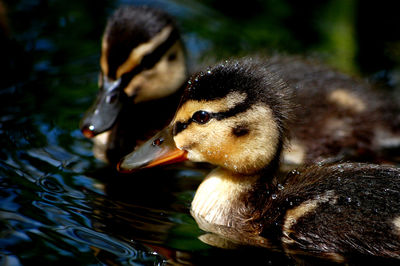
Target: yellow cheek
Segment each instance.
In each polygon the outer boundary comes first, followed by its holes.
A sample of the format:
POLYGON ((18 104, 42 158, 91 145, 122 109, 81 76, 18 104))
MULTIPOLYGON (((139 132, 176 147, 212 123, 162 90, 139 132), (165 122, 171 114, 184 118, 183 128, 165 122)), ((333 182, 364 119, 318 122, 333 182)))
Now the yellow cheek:
POLYGON ((179 88, 186 78, 186 71, 185 60, 180 42, 178 40, 152 69, 146 70, 135 76, 130 82, 128 86, 124 89, 126 94, 129 96, 136 94, 135 103, 137 103, 162 98, 175 92, 179 88), (173 62, 168 62, 168 55, 173 52, 177 53, 177 59, 173 62))
POLYGON ((259 164, 256 162, 257 150, 253 148, 253 141, 257 141, 257 137, 253 134, 241 137, 237 137, 232 134, 232 128, 229 126, 222 126, 223 122, 214 120, 207 125, 190 124, 187 129, 178 134, 175 138, 176 146, 189 152, 188 157, 190 160, 200 162, 206 162, 226 168, 232 171, 246 173, 250 171, 246 168, 262 167, 265 162, 264 160, 259 164))
POLYGON ((208 123, 203 125, 199 125, 193 122, 184 130, 177 135, 174 139, 177 147, 189 151, 188 158, 193 161, 204 162, 208 162, 223 167, 232 171, 247 174, 255 173, 270 163, 274 156, 278 156, 276 153, 279 140, 279 135, 278 128, 274 120, 270 109, 262 105, 256 105, 244 112, 232 117, 221 120, 212 120, 208 123), (249 125, 249 133, 243 136, 236 136, 231 132, 236 126, 241 124, 245 124, 249 125))

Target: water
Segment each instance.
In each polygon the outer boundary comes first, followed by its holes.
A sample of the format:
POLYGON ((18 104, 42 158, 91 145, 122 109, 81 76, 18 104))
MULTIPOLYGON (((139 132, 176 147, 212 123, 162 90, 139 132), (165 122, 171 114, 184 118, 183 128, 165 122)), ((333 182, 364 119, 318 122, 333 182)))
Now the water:
POLYGON ((371 28, 368 37, 362 29, 365 15, 373 9, 368 4, 351 1, 320 1, 313 7, 304 7, 294 1, 246 1, 246 5, 222 1, 111 1, 12 0, 0 2, 0 193, 0 265, 59 264, 98 264, 151 265, 169 262, 201 264, 209 263, 286 265, 295 263, 281 253, 249 248, 233 251, 214 248, 203 243, 197 238, 203 234, 189 214, 189 206, 197 186, 208 171, 179 167, 160 168, 133 175, 120 175, 93 158, 90 141, 84 138, 77 128, 80 118, 96 94, 100 41, 106 18, 115 7, 121 4, 147 4, 164 9, 177 17, 192 62, 206 62, 225 57, 258 51, 269 52, 276 50, 306 54, 319 53, 328 62, 339 68, 355 73, 362 72, 391 88, 398 86, 399 57, 396 48, 400 34, 391 32, 394 28, 390 3, 383 3, 380 8, 389 12, 380 14, 385 18, 381 24, 371 28), (388 48, 384 53, 371 47, 378 43, 369 44, 368 39, 378 35, 388 48), (348 11, 335 16, 335 11, 347 4, 348 11), (357 25, 352 12, 360 12, 357 25), (363 65, 368 56, 376 60, 363 65), (380 37, 382 31, 389 34, 380 37))

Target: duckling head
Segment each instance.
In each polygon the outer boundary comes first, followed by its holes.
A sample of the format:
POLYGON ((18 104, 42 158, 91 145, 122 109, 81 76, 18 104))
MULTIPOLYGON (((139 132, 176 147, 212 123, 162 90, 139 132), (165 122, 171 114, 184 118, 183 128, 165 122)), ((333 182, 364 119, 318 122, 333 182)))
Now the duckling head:
POLYGON ((186 67, 184 51, 179 32, 172 18, 164 12, 146 7, 137 7, 127 6, 118 9, 109 19, 103 36, 101 50, 99 83, 100 91, 93 105, 87 112, 81 122, 81 129, 84 135, 90 138, 110 129, 114 124, 123 107, 131 103, 139 103, 165 97, 175 92, 186 79, 186 67))
POLYGON ((226 61, 193 76, 189 80, 174 118, 168 128, 122 160, 119 165, 120 171, 127 171, 138 168, 153 166, 159 162, 163 164, 180 159, 185 158, 195 162, 207 162, 240 174, 253 174, 261 171, 279 161, 279 155, 282 147, 290 111, 290 103, 291 93, 286 83, 277 76, 267 71, 259 60, 243 59, 241 60, 226 61), (165 154, 173 154, 174 151, 176 156, 169 157, 165 154), (168 148, 172 152, 165 152, 168 148), (161 144, 158 140, 164 140, 161 144), (152 154, 157 154, 154 158, 152 154))

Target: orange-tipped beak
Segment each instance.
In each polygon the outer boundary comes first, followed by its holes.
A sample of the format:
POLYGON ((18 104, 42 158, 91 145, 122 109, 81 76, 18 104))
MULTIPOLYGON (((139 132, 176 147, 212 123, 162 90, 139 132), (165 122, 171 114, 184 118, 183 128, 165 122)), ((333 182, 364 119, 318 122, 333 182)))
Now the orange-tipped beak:
POLYGON ((167 127, 138 148, 133 152, 125 156, 117 165, 117 171, 124 173, 129 173, 141 169, 146 168, 150 168, 155 166, 175 163, 187 160, 187 152, 176 147, 172 137, 171 129, 167 127))
POLYGON ((187 160, 187 152, 182 150, 176 149, 177 150, 173 150, 163 156, 161 156, 158 158, 157 158, 144 167, 145 168, 150 168, 159 165, 171 164, 184 161, 187 160))

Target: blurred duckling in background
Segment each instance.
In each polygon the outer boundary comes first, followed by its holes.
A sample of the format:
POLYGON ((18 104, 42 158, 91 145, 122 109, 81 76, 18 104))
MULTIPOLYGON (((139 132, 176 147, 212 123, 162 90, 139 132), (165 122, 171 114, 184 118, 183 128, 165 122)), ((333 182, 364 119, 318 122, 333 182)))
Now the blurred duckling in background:
MULTIPOLYGON (((272 61, 268 66, 258 61, 247 59, 219 64, 190 78, 175 116, 170 125, 134 152, 124 157, 118 165, 120 171, 125 172, 188 159, 195 162, 206 162, 217 166, 200 185, 194 197, 191 207, 191 213, 201 229, 237 243, 266 247, 281 247, 289 253, 303 252, 343 262, 348 256, 363 255, 400 259, 400 169, 392 167, 357 163, 329 164, 324 166, 316 164, 280 177, 278 173, 280 157, 288 134, 295 110, 301 115, 306 114, 296 104, 300 96, 296 96, 296 89, 290 86, 275 70, 280 68, 272 61)), ((348 127, 354 127, 350 120, 365 113, 365 118, 374 117, 378 104, 372 105, 363 98, 348 98, 354 94, 345 85, 351 80, 332 71, 330 75, 321 73, 322 81, 341 77, 334 87, 321 89, 311 100, 318 99, 317 106, 336 99, 337 104, 336 111, 341 111, 349 116, 343 117, 321 107, 316 109, 327 114, 315 114, 323 117, 311 132, 328 134, 333 122, 348 123, 348 127), (341 100, 344 95, 347 100, 341 100)), ((377 141, 375 124, 371 122, 365 143, 377 141)), ((379 130, 386 130, 386 120, 377 120, 379 130)), ((316 135, 315 141, 328 141, 316 135)), ((333 138, 338 133, 332 132, 333 138)), ((301 135, 296 138, 301 140, 301 135)))
POLYGON ((286 165, 301 165, 319 161, 327 163, 348 160, 380 163, 400 161, 400 113, 399 102, 395 102, 389 93, 384 93, 365 81, 351 77, 345 74, 335 71, 312 60, 305 61, 299 58, 279 57, 273 57, 266 65, 267 71, 280 76, 289 85, 292 108, 290 115, 295 117, 290 125, 287 145, 284 150, 283 160, 286 165))
POLYGON ((146 140, 170 122, 181 95, 178 91, 186 79, 187 74, 184 49, 177 26, 171 17, 162 11, 146 7, 138 7, 126 6, 116 10, 109 19, 102 40, 99 83, 100 91, 93 105, 87 112, 81 122, 80 128, 86 138, 92 138, 94 143, 94 154, 97 158, 110 163, 115 163, 124 155, 132 151, 139 141, 146 140))

